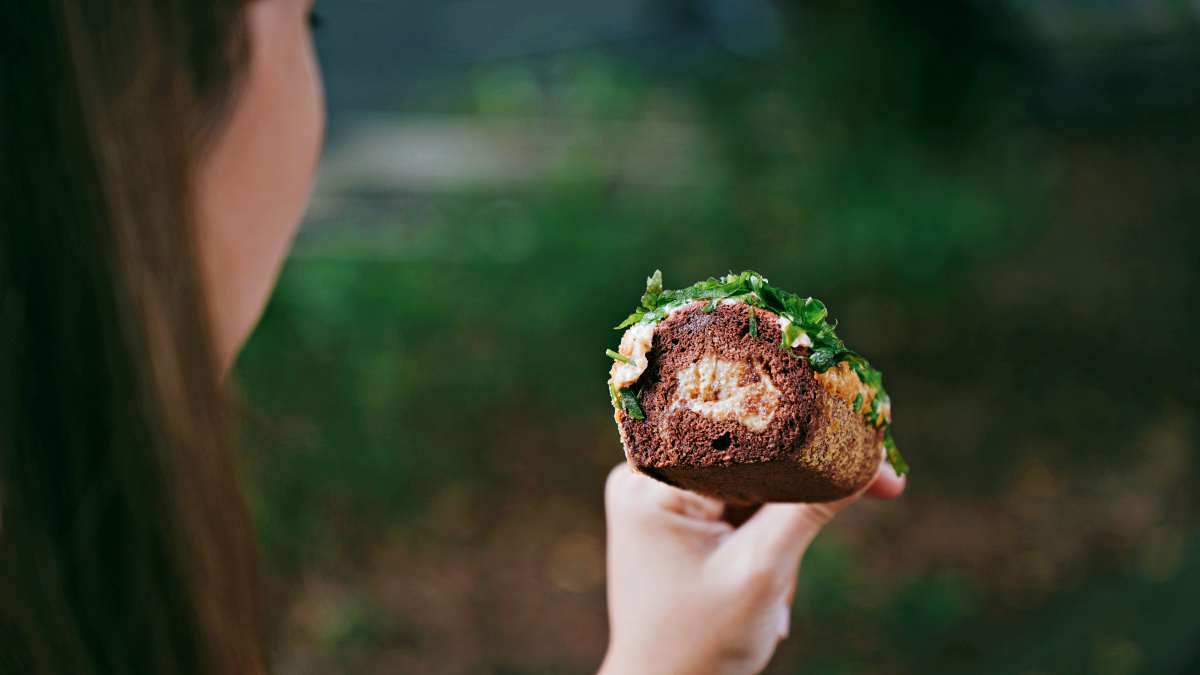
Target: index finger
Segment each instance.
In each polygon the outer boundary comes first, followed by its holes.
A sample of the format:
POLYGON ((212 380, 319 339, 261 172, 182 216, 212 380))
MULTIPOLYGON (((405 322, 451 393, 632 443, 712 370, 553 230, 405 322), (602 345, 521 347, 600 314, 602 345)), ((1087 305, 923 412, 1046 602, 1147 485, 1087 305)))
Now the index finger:
POLYGON ((718 521, 724 508, 724 502, 669 485, 635 470, 626 463, 621 463, 610 472, 606 487, 606 500, 610 509, 614 507, 643 507, 651 511, 666 511, 693 518, 711 521, 718 521))
POLYGON ((905 490, 907 478, 897 474, 891 464, 883 459, 874 479, 867 489, 866 494, 876 498, 885 499, 893 499, 899 497, 905 490))

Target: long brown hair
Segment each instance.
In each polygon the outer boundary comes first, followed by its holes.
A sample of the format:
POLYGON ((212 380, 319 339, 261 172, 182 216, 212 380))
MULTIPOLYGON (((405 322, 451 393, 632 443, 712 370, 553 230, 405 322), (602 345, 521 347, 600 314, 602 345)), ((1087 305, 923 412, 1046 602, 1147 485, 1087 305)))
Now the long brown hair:
POLYGON ((191 172, 234 93, 247 51, 243 0, 18 0, 0 24, 0 673, 258 673, 263 671, 253 535, 237 479, 197 259, 192 223, 191 172))

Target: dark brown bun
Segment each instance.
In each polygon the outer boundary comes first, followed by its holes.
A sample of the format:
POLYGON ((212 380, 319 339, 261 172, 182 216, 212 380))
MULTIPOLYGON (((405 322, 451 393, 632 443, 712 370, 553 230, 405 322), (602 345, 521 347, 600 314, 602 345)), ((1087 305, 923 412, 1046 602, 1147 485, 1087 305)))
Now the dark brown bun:
POLYGON ((635 469, 667 483, 736 504, 775 502, 826 502, 848 496, 864 488, 874 476, 882 458, 883 430, 872 426, 850 406, 862 383, 848 370, 833 369, 819 379, 807 361, 808 348, 782 349, 777 315, 762 309, 755 309, 757 336, 750 335, 750 307, 740 303, 720 303, 711 313, 703 311, 705 303, 697 302, 673 313, 655 327, 647 366, 637 382, 644 419, 639 420, 618 410, 617 419, 628 461, 635 469))

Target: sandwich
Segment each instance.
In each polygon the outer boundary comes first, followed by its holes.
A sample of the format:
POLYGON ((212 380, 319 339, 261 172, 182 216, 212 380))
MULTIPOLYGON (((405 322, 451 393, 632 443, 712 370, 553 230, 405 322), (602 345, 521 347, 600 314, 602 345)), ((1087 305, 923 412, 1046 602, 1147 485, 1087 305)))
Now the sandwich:
POLYGON ((909 470, 891 434, 892 406, 878 370, 839 339, 823 302, 772 287, 762 275, 749 271, 706 280, 679 290, 665 290, 658 270, 648 280, 639 307, 615 328, 624 331, 617 350, 606 350, 612 360, 608 388, 627 461, 636 470, 664 482, 742 506, 771 502, 829 502, 864 490, 885 460, 902 476, 909 470))

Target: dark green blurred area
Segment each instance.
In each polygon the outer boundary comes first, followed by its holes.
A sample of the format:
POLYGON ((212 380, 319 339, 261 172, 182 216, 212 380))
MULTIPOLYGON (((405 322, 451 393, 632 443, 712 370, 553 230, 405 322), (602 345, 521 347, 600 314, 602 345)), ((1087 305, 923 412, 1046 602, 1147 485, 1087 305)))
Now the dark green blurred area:
POLYGON ((594 669, 605 646, 602 487, 607 470, 622 458, 604 385, 616 324, 636 304, 646 275, 660 267, 670 287, 744 267, 760 270, 775 284, 825 300, 844 337, 883 370, 895 407, 895 435, 914 470, 908 495, 894 504, 864 504, 823 534, 803 566, 793 629, 769 673, 1180 673, 1200 671, 1200 618, 1188 601, 1200 597, 1197 484, 1196 255, 1200 186, 1197 9, 1184 3, 849 3, 621 1, 605 6, 525 1, 506 3, 341 3, 326 8, 330 31, 320 37, 331 95, 331 145, 313 209, 271 305, 237 368, 247 414, 248 481, 272 579, 277 672, 562 673, 594 669))

